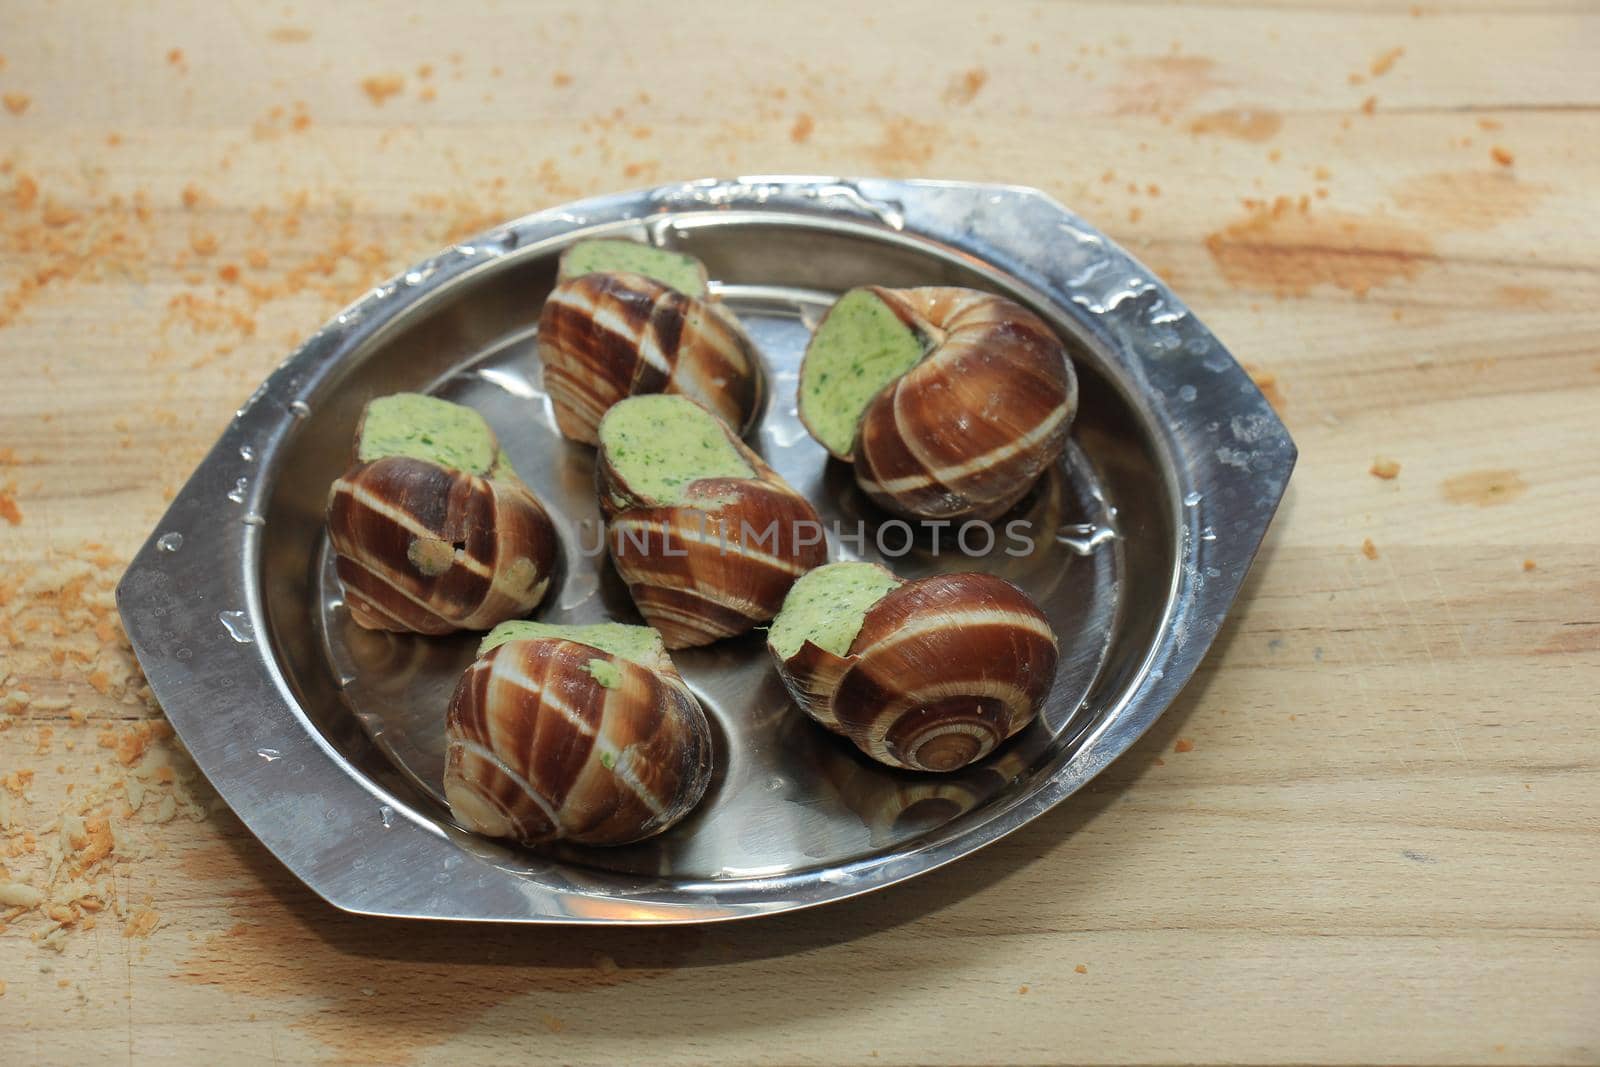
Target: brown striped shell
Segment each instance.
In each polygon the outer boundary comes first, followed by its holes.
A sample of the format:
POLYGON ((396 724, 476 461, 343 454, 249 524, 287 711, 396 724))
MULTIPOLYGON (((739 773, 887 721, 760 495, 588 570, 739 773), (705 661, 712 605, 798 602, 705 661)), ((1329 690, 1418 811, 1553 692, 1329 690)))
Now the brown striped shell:
POLYGON ((447 713, 447 753, 443 788, 455 819, 469 830, 530 845, 561 839, 587 845, 621 845, 659 833, 679 821, 698 804, 710 783, 713 741, 705 714, 669 660, 647 667, 565 638, 545 637, 511 641, 496 647, 473 663, 455 689, 447 713), (615 669, 614 685, 606 687, 589 668, 597 660, 615 669))
POLYGON ((550 518, 533 494, 513 477, 479 477, 421 459, 393 456, 355 464, 333 483, 328 502, 328 530, 348 608, 355 621, 366 628, 436 635, 463 629, 484 631, 501 622, 527 614, 546 594, 557 555, 557 536, 550 518))
POLYGON ((756 478, 706 478, 688 487, 689 504, 665 505, 636 497, 601 448, 597 475, 610 555, 643 617, 661 633, 668 649, 698 646, 744 632, 773 618, 797 577, 826 562, 827 551, 822 523, 814 508, 729 430, 728 438, 755 471, 756 478))
POLYGON ((1062 454, 1077 404, 1077 379, 1059 338, 1040 318, 1014 301, 989 293, 954 287, 871 289, 931 347, 925 358, 875 396, 861 416, 852 453, 838 458, 853 461, 857 483, 880 507, 903 516, 935 519, 993 519, 1009 510, 1062 454))
POLYGON ((613 404, 627 396, 663 392, 688 396, 739 431, 749 425, 764 401, 764 379, 756 349, 735 319, 713 300, 692 297, 641 274, 597 271, 558 283, 546 300, 539 320, 538 345, 546 386, 560 431, 569 438, 597 446, 599 421, 613 404))
POLYGON ((900 584, 867 609, 862 627, 845 655, 836 655, 808 641, 786 661, 779 660, 779 675, 800 707, 824 726, 847 737, 872 758, 889 765, 913 770, 951 772, 982 758, 1034 719, 1053 683, 1058 653, 1058 642, 1045 616, 1026 594, 1001 578, 979 572, 932 576, 900 584))

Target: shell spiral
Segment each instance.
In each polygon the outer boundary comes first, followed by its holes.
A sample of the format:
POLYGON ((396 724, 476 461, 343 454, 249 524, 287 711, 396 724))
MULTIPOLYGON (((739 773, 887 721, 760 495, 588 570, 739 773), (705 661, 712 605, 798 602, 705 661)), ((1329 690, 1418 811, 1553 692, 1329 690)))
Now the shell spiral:
POLYGON ((332 486, 328 506, 328 530, 348 608, 356 622, 366 628, 436 635, 463 629, 484 629, 528 612, 546 595, 557 552, 557 535, 548 514, 529 490, 512 480, 475 476, 421 459, 388 457, 351 466, 332 486))
POLYGON ((872 291, 933 346, 927 357, 874 397, 861 417, 853 454, 857 484, 885 510, 912 517, 949 519, 998 517, 1019 501, 1063 451, 1077 404, 1077 379, 1060 340, 1040 318, 1013 301, 993 294, 953 287, 928 287, 896 290, 876 288, 872 291))
POLYGON ((747 426, 764 402, 764 379, 755 347, 733 317, 712 300, 695 298, 642 275, 625 273, 589 273, 559 283, 546 300, 539 320, 538 343, 545 383, 560 431, 568 438, 598 445, 598 423, 612 405, 629 395, 673 392, 694 399, 737 430, 747 426))
POLYGON ((458 684, 448 708, 445 793, 455 819, 473 831, 530 845, 562 839, 585 845, 622 845, 661 832, 682 819, 703 798, 712 774, 712 741, 708 721, 700 706, 671 666, 655 670, 564 638, 541 638, 507 642, 475 661, 458 684), (605 686, 590 669, 599 660, 616 671, 605 686))
POLYGON ((860 631, 843 657, 808 643, 780 666, 780 675, 798 704, 817 721, 852 740, 864 753, 883 763, 911 770, 949 772, 983 758, 1034 719, 1053 683, 1058 654, 1057 640, 1046 617, 1026 594, 1005 580, 981 572, 934 576, 904 583, 888 593, 867 611, 860 631))
POLYGON ((602 511, 607 521, 607 544, 613 561, 643 617, 661 633, 667 648, 693 647, 740 634, 773 618, 791 586, 803 574, 827 561, 823 526, 815 508, 741 442, 735 443, 757 474, 756 478, 707 478, 692 484, 689 504, 654 505, 631 498, 603 453, 598 473, 602 511))

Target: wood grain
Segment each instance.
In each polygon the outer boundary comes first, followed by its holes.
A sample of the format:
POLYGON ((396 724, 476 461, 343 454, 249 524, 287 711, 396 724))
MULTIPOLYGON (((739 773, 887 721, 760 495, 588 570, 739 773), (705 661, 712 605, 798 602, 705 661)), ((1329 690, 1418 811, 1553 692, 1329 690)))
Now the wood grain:
POLYGON ((41 1064, 181 1058, 194 1062, 969 1063, 1593 1063, 1600 1059, 1600 755, 1596 412, 1600 403, 1600 82, 1594 74, 1600 15, 1585 2, 1140 4, 584 4, 76 5, 7 3, 0 54, 0 696, 1 876, 48 890, 40 907, 0 909, 0 1058, 41 1064), (339 305, 460 233, 573 197, 706 173, 923 174, 1035 184, 1095 220, 1163 275, 1270 387, 1301 447, 1301 467, 1241 603, 1199 676, 1148 737, 1069 804, 975 858, 869 899, 756 925, 643 933, 487 930, 357 920, 320 904, 261 850, 165 737, 109 610, 109 587, 181 482, 259 379, 339 305), (1392 481, 1367 473, 1378 458, 1401 465, 1392 481))

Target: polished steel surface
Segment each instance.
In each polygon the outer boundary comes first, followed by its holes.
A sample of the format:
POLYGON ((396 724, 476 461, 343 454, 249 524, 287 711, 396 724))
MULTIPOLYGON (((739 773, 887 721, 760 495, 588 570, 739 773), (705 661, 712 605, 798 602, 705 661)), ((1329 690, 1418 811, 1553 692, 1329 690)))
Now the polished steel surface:
POLYGON ((1148 729, 1192 673, 1230 606, 1286 485, 1296 452, 1279 420, 1235 361, 1156 278, 1092 228, 1036 191, 974 184, 799 178, 696 182, 592 200, 527 217, 452 248, 373 291, 313 337, 253 394, 139 553, 117 591, 124 621, 155 693, 204 772, 254 833, 312 889, 345 910, 399 916, 520 921, 652 923, 719 920, 779 912, 858 894, 927 871, 993 841, 1071 794, 1148 729), (343 609, 321 531, 325 493, 346 462, 357 414, 373 394, 423 388, 479 408, 496 428, 517 470, 551 508, 565 542, 560 583, 536 616, 550 621, 637 620, 617 577, 598 554, 591 450, 558 437, 541 387, 533 330, 561 248, 596 235, 632 236, 698 254, 762 350, 773 389, 750 442, 847 537, 832 539, 833 556, 881 559, 906 577, 953 569, 990 569, 1031 591, 1061 635, 1062 663, 1043 718, 979 766, 946 778, 897 772, 874 764, 806 719, 785 697, 757 634, 674 655, 717 732, 718 773, 702 808, 663 837, 625 849, 517 851, 458 830, 439 798, 444 702, 476 644, 472 635, 436 640, 362 632, 343 609), (1011 517, 1016 533, 973 559, 951 531, 906 542, 800 428, 792 407, 797 364, 811 328, 839 290, 865 284, 964 284, 1004 293, 1035 308, 1067 337, 1084 391, 1069 453, 1011 517))

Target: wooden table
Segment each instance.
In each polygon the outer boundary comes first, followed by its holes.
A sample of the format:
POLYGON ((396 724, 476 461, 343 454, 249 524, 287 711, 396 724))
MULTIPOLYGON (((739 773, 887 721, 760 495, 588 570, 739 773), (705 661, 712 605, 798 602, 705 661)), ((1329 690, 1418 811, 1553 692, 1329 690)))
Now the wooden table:
POLYGON ((375 5, 10 3, 0 15, 0 703, 0 893, 24 906, 0 909, 0 1060, 11 1062, 571 1062, 1593 1063, 1600 1059, 1600 578, 1596 578, 1600 387, 1600 13, 1592 5, 1473 0, 1410 7, 1357 0, 1252 4, 823 4, 375 5), (108 604, 123 564, 253 384, 339 305, 460 233, 576 196, 707 174, 812 172, 947 176, 1037 185, 1095 220, 1161 272, 1268 387, 1302 448, 1300 468, 1243 597, 1201 673, 1148 737, 1069 804, 977 857, 869 900, 733 927, 624 933, 468 928, 361 920, 335 912, 298 885, 216 800, 164 732, 108 604))

